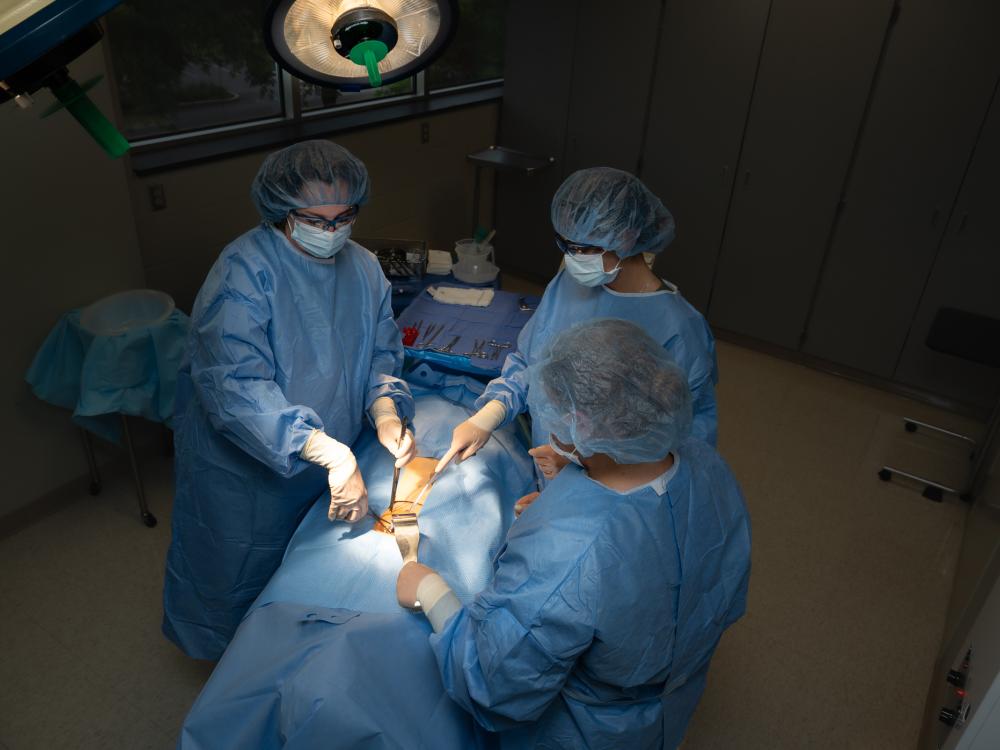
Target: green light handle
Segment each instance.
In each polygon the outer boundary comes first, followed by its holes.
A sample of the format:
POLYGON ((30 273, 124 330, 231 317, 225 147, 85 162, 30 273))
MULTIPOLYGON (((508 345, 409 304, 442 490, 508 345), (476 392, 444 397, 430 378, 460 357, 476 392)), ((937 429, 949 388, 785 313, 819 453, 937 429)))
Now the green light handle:
POLYGON ((88 97, 84 89, 75 81, 71 79, 51 89, 54 95, 64 108, 68 110, 74 117, 112 158, 119 158, 129 150, 129 143, 88 97))
POLYGON ((387 46, 379 40, 365 40, 356 45, 349 53, 348 58, 357 65, 362 65, 366 67, 370 84, 374 88, 382 85, 382 78, 378 68, 378 63, 385 58, 389 51, 387 46))
POLYGON ((378 60, 375 54, 371 49, 364 52, 364 62, 368 72, 369 81, 373 87, 379 87, 382 83, 381 75, 378 69, 378 60))

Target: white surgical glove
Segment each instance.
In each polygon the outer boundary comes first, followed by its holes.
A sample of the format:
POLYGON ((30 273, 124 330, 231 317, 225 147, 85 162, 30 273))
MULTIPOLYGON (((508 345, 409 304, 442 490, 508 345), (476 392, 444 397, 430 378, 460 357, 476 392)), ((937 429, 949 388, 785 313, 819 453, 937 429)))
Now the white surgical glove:
POLYGON ((533 457, 540 472, 546 480, 552 481, 562 468, 570 463, 568 460, 561 456, 549 445, 542 445, 528 450, 529 455, 533 457))
POLYGON ((395 467, 401 468, 411 461, 416 455, 416 446, 413 433, 409 430, 400 438, 402 423, 398 415, 394 400, 388 397, 378 397, 371 407, 371 413, 380 443, 396 458, 395 467))
POLYGON ((506 409, 502 403, 493 399, 474 415, 454 428, 451 445, 449 450, 437 465, 436 471, 440 472, 460 452, 459 462, 463 461, 475 454, 488 440, 491 435, 505 419, 506 409))
POLYGON ((355 458, 349 447, 330 437, 320 430, 314 430, 301 453, 302 458, 327 469, 331 500, 328 516, 331 521, 342 520, 353 523, 361 519, 368 511, 367 491, 355 458))

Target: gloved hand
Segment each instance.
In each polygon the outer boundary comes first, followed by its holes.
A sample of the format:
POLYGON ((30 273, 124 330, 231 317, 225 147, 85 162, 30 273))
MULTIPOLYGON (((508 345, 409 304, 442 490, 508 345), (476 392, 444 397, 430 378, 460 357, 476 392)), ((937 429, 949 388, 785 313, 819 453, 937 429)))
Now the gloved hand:
POLYGON ((428 576, 434 574, 434 570, 418 562, 411 561, 402 567, 398 576, 396 585, 397 599, 400 605, 407 608, 413 608, 418 604, 417 590, 420 583, 428 576))
POLYGON ((542 445, 533 448, 528 451, 533 458, 540 472, 550 482, 569 461, 559 454, 549 445, 542 445))
POLYGON ((520 498, 515 504, 514 508, 515 516, 519 517, 524 510, 537 499, 540 494, 539 492, 532 492, 520 498))
POLYGON ((411 461, 416 455, 416 445, 413 433, 409 430, 400 438, 402 423, 398 415, 393 399, 386 397, 380 397, 372 404, 372 416, 375 424, 379 442, 396 458, 395 467, 401 468, 411 461))
POLYGON ((463 461, 475 454, 488 440, 492 433, 503 421, 506 415, 506 409, 500 401, 493 400, 488 403, 474 415, 454 428, 451 445, 448 451, 437 464, 435 471, 440 473, 457 454, 459 462, 463 461))
POLYGON ((342 520, 353 523, 361 519, 368 511, 367 491, 355 458, 349 447, 330 437, 320 430, 314 430, 301 453, 302 458, 327 469, 331 500, 328 517, 331 521, 342 520))

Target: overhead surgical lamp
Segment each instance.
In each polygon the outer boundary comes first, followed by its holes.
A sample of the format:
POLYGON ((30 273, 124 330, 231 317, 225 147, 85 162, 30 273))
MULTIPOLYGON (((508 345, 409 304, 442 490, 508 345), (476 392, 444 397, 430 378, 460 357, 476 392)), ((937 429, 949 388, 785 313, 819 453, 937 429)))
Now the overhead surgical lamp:
POLYGON ((429 64, 443 51, 454 32, 458 18, 457 0, 273 0, 265 13, 265 39, 269 52, 284 69, 299 78, 318 85, 352 91, 373 88, 409 77, 429 64))
POLYGON ((45 117, 66 108, 110 156, 117 158, 129 150, 128 142, 89 99, 86 92, 100 81, 100 76, 79 85, 70 75, 66 66, 102 39, 102 30, 96 20, 120 4, 119 0, 0 0, 0 104, 12 99, 25 110, 32 105, 31 95, 43 87, 49 87, 58 102, 41 114, 45 117))

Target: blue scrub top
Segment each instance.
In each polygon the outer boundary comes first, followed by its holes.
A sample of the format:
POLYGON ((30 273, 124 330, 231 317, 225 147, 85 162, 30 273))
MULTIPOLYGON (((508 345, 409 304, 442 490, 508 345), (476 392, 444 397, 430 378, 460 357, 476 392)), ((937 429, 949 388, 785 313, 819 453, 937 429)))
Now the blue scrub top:
POLYGON ((313 430, 320 429, 342 443, 352 445, 375 398, 386 396, 394 400, 399 414, 413 418, 412 396, 400 378, 404 351, 391 309, 391 289, 374 255, 352 241, 330 260, 319 260, 298 250, 274 227, 262 224, 228 245, 214 265, 194 304, 191 335, 179 378, 176 413, 176 481, 172 543, 168 553, 164 595, 164 632, 193 658, 218 659, 246 610, 280 563, 286 545, 306 510, 327 489, 326 472, 298 456, 313 430))
MULTIPOLYGON (((625 294, 613 291, 604 286, 586 287, 576 282, 563 268, 547 287, 538 308, 519 336, 517 350, 507 358, 500 376, 491 382, 476 405, 480 407, 494 399, 503 403, 507 411, 505 425, 527 409, 528 368, 542 357, 547 346, 557 334, 578 323, 600 318, 619 318, 635 323, 662 346, 677 365, 686 372, 692 395, 694 418, 691 433, 714 446, 717 441, 718 418, 714 386, 719 381, 714 339, 705 318, 686 301, 675 286, 665 281, 666 289, 649 293, 625 294)), ((536 423, 532 431, 532 446, 548 444, 548 436, 536 423)))
POLYGON ((675 465, 660 481, 620 494, 592 480, 574 464, 563 469, 513 525, 498 558, 494 580, 471 604, 460 609, 431 640, 447 692, 487 729, 500 731, 503 747, 614 748, 674 747, 680 742, 704 688, 708 665, 723 631, 744 614, 750 566, 750 522, 738 484, 726 465, 711 447, 691 438, 674 453, 675 465))

